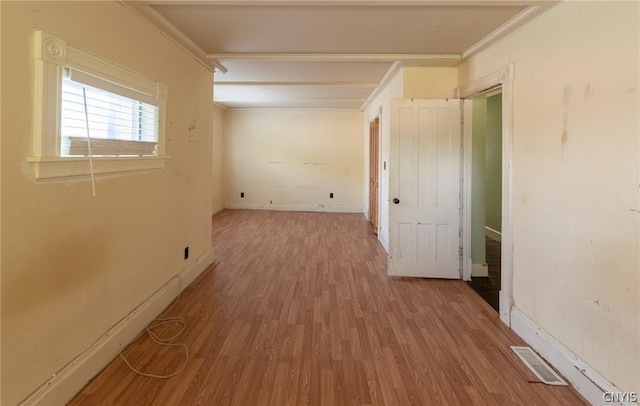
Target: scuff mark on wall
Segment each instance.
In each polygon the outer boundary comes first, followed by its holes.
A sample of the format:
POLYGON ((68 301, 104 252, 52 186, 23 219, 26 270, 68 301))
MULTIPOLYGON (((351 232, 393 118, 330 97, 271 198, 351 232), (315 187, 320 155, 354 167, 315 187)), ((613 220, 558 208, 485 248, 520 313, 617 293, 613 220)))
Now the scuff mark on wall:
POLYGON ((328 165, 328 163, 324 163, 310 162, 303 162, 303 165, 328 165))
POLYGON ((199 128, 197 125, 197 108, 194 113, 193 119, 191 121, 187 126, 188 134, 188 142, 192 143, 196 143, 198 142, 197 137, 197 130, 199 130, 199 128))
POLYGON ((601 304, 600 302, 600 298, 598 298, 593 301, 594 304, 599 306, 603 308, 604 310, 609 311, 610 311, 610 307, 604 304, 601 304))

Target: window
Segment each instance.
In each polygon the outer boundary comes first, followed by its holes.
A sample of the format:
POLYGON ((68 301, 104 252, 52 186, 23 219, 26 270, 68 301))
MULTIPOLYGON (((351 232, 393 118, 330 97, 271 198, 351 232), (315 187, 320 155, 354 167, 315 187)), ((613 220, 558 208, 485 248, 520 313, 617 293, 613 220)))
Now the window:
POLYGON ((66 69, 62 79, 61 94, 61 115, 60 120, 61 156, 87 156, 89 152, 88 140, 91 139, 91 153, 95 156, 118 156, 123 155, 144 156, 153 155, 158 138, 158 109, 154 102, 148 103, 137 99, 141 97, 129 97, 105 90, 108 84, 97 83, 95 87, 88 84, 96 81, 66 69))
POLYGON ((93 162, 93 171, 96 175, 139 172, 164 168, 164 112, 167 92, 165 85, 151 80, 112 62, 69 46, 64 41, 38 30, 35 36, 34 152, 29 161, 33 167, 35 179, 40 182, 90 176, 89 157, 93 162))

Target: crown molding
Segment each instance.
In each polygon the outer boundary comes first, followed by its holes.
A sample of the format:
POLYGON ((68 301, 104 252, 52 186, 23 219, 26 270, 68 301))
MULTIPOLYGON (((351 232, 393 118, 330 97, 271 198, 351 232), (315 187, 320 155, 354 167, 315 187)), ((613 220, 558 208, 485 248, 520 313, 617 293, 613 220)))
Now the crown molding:
POLYGON ((492 45, 500 42, 512 35, 520 31, 532 23, 568 0, 538 2, 538 4, 530 5, 524 10, 503 24, 495 30, 470 47, 461 54, 463 60, 467 60, 492 45))
POLYGON ((139 18, 159 30, 162 35, 177 46, 210 71, 213 72, 217 69, 225 74, 228 70, 216 61, 206 57, 206 53, 201 48, 159 13, 151 7, 150 3, 146 2, 125 1, 120 0, 119 3, 139 18))
POLYGON ((364 112, 368 108, 370 104, 379 94, 383 89, 387 87, 390 82, 397 73, 397 72, 401 70, 402 66, 399 62, 394 62, 386 73, 381 81, 380 85, 372 92, 366 101, 362 105, 360 110, 364 112))

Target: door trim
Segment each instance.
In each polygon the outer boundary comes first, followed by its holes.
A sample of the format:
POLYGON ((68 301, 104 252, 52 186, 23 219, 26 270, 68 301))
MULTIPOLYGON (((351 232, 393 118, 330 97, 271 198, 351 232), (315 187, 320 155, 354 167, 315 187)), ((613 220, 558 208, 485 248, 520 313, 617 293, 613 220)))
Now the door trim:
MULTIPOLYGON (((495 87, 502 86, 502 238, 501 261, 501 288, 499 296, 499 312, 501 321, 508 326, 511 326, 511 311, 513 307, 513 213, 512 203, 513 199, 513 169, 512 165, 513 157, 513 94, 514 64, 510 64, 484 77, 457 89, 458 97, 462 99, 469 99, 495 87)), ((470 213, 471 197, 469 185, 471 176, 470 153, 470 126, 466 121, 462 127, 463 135, 463 160, 464 164, 462 176, 463 186, 463 206, 461 222, 462 226, 462 247, 463 255, 462 264, 464 280, 471 280, 471 266, 470 255, 471 245, 470 241, 471 219, 470 213)), ((465 110, 461 108, 463 115, 465 110)))
POLYGON ((369 124, 369 221, 373 228, 373 232, 377 235, 379 234, 380 204, 380 186, 379 188, 380 180, 379 162, 380 160, 380 117, 376 116, 369 124))

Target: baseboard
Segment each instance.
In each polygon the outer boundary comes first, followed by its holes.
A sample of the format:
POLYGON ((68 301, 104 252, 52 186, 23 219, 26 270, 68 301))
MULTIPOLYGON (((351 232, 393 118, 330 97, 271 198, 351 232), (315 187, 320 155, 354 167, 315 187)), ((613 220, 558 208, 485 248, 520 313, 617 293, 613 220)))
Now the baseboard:
POLYGON ((381 229, 380 228, 378 235, 378 239, 387 253, 389 252, 389 246, 388 237, 385 232, 381 229))
POLYGON ((502 236, 501 232, 498 231, 491 228, 487 226, 485 226, 485 235, 490 238, 497 241, 501 242, 502 240, 502 236))
POLYGON ((321 212, 346 213, 362 213, 362 206, 338 206, 316 205, 307 206, 303 205, 298 206, 296 205, 288 206, 290 205, 249 205, 225 204, 223 208, 230 209, 264 210, 285 211, 321 212))
POLYGON ((200 256, 191 264, 186 267, 180 272, 178 276, 180 280, 180 292, 188 286, 205 270, 213 263, 214 259, 214 254, 213 247, 209 247, 209 249, 205 253, 200 256))
POLYGON ((150 322, 162 312, 177 296, 188 285, 213 262, 213 249, 209 248, 206 253, 200 256, 191 264, 170 280, 153 294, 128 313, 93 344, 50 378, 28 397, 19 404, 19 406, 30 406, 34 405, 45 406, 50 405, 54 406, 66 404, 126 346, 150 322))
POLYGON ((518 309, 514 307, 511 311, 511 327, 519 336, 566 378, 577 391, 588 401, 594 405, 637 405, 637 403, 605 402, 605 393, 621 393, 621 391, 609 382, 597 372, 574 354, 545 331, 518 309))
POLYGON ((479 264, 473 263, 472 265, 472 269, 471 276, 474 277, 488 277, 488 267, 487 263, 483 263, 479 264))

